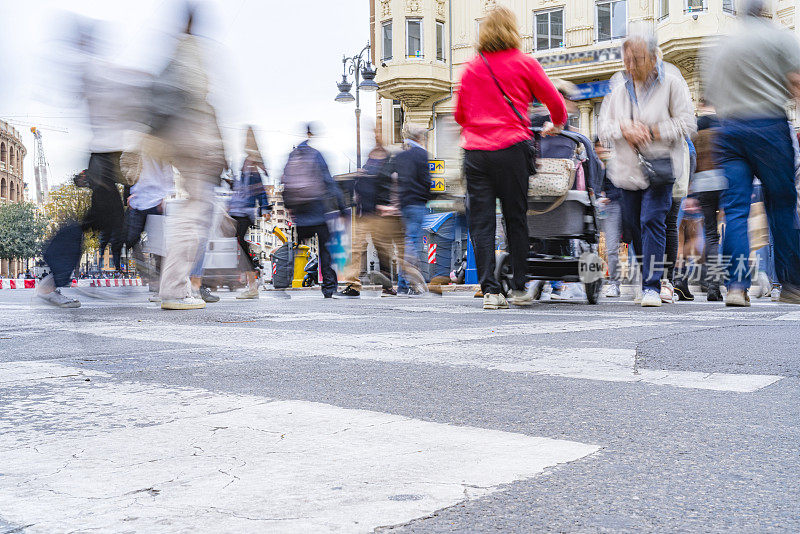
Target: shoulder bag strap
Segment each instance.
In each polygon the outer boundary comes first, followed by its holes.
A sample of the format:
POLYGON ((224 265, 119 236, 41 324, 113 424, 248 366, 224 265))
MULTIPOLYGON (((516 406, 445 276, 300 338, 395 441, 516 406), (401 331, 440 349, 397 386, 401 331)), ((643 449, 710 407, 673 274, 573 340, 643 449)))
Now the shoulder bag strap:
POLYGON ((479 53, 479 54, 487 68, 496 86, 501 93, 504 99, 511 108, 522 124, 527 128, 529 127, 529 124, 525 121, 523 117, 520 113, 516 108, 513 102, 501 86, 498 80, 494 74, 490 66, 488 61, 483 53, 479 53))

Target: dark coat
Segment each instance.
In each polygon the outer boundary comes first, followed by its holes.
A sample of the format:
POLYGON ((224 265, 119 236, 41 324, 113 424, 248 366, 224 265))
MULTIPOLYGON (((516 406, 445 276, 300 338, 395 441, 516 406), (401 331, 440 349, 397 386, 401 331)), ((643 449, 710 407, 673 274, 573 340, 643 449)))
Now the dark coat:
POLYGON ((316 164, 319 173, 325 186, 318 199, 302 207, 290 210, 292 219, 295 225, 299 227, 308 226, 314 226, 326 224, 326 219, 325 215, 329 211, 328 206, 329 201, 333 199, 333 202, 340 212, 344 212, 346 208, 342 192, 335 182, 330 173, 326 161, 320 152, 309 145, 306 140, 297 146, 314 151, 316 164))
POLYGON ((401 207, 412 205, 426 204, 431 198, 431 180, 429 170, 429 155, 425 149, 413 145, 408 149, 395 156, 395 168, 398 175, 398 184, 401 207))

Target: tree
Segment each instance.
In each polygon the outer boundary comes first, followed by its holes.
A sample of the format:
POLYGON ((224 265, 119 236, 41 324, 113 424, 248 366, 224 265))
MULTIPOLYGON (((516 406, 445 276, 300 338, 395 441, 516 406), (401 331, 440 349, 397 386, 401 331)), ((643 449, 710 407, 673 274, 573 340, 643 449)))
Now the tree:
POLYGON ((28 259, 33 258, 41 254, 43 244, 48 223, 46 218, 38 211, 36 206, 29 202, 15 202, 0 206, 0 259, 12 260, 17 259, 28 259))
MULTIPOLYGON (((46 237, 50 238, 62 226, 70 222, 80 222, 83 218, 91 205, 91 189, 77 187, 71 181, 52 189, 49 193, 48 201, 44 204, 43 209, 49 221, 46 237)), ((83 252, 95 251, 99 246, 98 235, 94 232, 85 236, 83 252)))

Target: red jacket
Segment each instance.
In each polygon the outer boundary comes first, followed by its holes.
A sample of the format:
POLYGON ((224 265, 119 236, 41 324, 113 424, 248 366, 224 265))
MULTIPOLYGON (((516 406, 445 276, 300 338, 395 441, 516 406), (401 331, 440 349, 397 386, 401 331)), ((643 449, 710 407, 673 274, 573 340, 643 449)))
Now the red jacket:
POLYGON ((564 125, 568 119, 563 99, 550 81, 538 61, 516 48, 484 54, 501 86, 525 121, 524 125, 514 113, 495 84, 480 55, 472 59, 466 66, 458 92, 455 119, 463 128, 463 148, 469 150, 500 150, 530 138, 528 108, 534 98, 543 103, 549 111, 555 125, 564 125))

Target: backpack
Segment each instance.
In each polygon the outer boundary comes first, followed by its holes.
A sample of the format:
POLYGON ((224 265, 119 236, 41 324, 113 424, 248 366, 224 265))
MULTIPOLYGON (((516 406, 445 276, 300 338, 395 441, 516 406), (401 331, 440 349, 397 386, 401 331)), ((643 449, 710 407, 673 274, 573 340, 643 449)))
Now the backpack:
POLYGON ((285 206, 291 209, 311 203, 321 198, 325 185, 322 180, 320 171, 317 164, 315 151, 309 147, 297 147, 290 154, 281 179, 283 186, 283 198, 285 206))

